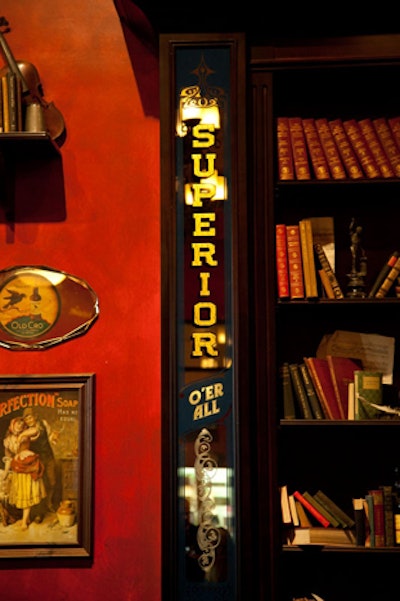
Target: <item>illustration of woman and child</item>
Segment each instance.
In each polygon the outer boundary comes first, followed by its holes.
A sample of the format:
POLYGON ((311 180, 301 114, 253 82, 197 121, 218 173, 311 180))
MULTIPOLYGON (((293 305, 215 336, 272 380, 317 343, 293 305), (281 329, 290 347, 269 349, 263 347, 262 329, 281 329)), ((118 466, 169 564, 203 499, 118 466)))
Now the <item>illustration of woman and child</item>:
POLYGON ((27 530, 31 520, 31 510, 34 506, 38 506, 47 496, 44 478, 45 465, 40 454, 32 449, 32 441, 37 440, 40 435, 39 425, 34 420, 28 421, 22 416, 11 420, 3 441, 5 455, 3 459, 5 466, 3 473, 3 481, 7 480, 8 498, 8 503, 22 511, 22 517, 21 526, 22 530, 27 530))

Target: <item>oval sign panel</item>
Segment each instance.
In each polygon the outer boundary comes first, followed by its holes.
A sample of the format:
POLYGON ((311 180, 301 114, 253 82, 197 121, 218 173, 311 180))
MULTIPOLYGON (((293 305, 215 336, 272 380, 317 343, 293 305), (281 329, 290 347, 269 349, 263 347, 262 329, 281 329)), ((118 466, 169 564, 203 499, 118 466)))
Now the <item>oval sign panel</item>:
POLYGON ((90 327, 98 316, 99 312, 98 298, 92 288, 82 279, 64 272, 45 267, 24 266, 0 270, 0 346, 13 350, 44 349, 85 333, 90 327))

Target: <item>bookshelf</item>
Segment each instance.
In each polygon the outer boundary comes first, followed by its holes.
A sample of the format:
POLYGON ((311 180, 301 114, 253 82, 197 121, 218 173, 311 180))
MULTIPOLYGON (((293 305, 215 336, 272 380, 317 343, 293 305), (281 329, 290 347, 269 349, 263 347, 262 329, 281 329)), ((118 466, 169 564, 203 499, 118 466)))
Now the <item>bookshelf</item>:
POLYGON ((367 257, 366 290, 371 287, 382 266, 398 244, 400 178, 316 179, 283 181, 278 178, 277 117, 292 117, 355 120, 391 117, 400 112, 395 86, 400 74, 400 35, 372 35, 331 39, 252 46, 250 54, 250 109, 252 122, 249 148, 253 150, 249 162, 251 210, 250 220, 253 261, 249 276, 252 298, 253 374, 255 392, 253 450, 258 476, 258 496, 256 516, 259 531, 257 557, 259 573, 264 575, 259 584, 258 597, 287 601, 316 593, 328 601, 385 598, 394 584, 394 575, 400 560, 400 547, 366 548, 319 547, 315 550, 282 546, 279 487, 286 484, 289 491, 322 489, 352 515, 352 497, 363 496, 370 489, 393 481, 394 468, 400 461, 400 420, 367 420, 358 422, 321 420, 282 420, 282 394, 278 375, 283 362, 300 363, 303 356, 314 356, 322 337, 339 329, 392 336, 396 341, 393 382, 389 390, 391 401, 398 401, 400 375, 397 346, 400 340, 399 300, 393 290, 383 299, 346 297, 351 261, 349 226, 353 217, 362 225, 362 238, 367 257), (276 284, 275 248, 275 224, 290 224, 314 216, 334 216, 336 275, 345 294, 345 299, 278 299, 276 284))

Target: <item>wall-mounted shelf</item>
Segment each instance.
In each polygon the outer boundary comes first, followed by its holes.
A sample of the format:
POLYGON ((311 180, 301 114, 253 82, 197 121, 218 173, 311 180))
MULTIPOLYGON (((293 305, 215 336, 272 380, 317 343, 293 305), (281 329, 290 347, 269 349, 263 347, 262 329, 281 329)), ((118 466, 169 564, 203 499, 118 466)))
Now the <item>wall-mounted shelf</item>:
POLYGON ((19 156, 24 155, 30 155, 34 152, 36 157, 39 154, 45 157, 49 157, 60 154, 59 148, 47 132, 9 132, 7 133, 0 133, 0 151, 6 154, 14 154, 18 153, 19 156))

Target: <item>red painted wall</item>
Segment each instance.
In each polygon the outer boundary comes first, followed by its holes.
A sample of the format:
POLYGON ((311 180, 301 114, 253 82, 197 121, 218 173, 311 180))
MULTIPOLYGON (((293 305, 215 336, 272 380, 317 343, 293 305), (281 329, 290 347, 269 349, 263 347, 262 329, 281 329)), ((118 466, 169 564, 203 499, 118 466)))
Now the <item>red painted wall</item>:
MULTIPOLYGON (((12 28, 7 40, 16 58, 30 61, 38 68, 47 101, 53 101, 63 114, 67 127, 67 138, 61 149, 66 215, 62 221, 46 218, 52 211, 48 182, 43 198, 20 178, 17 183, 20 208, 25 194, 35 203, 46 202, 41 220, 25 222, 20 214, 11 236, 2 219, 0 223, 0 269, 16 265, 44 265, 69 272, 86 280, 99 295, 100 317, 84 336, 44 351, 10 351, 0 348, 1 374, 96 372, 94 471, 94 559, 92 567, 52 567, 51 559, 42 568, 33 560, 0 563, 0 595, 10 601, 73 601, 159 601, 161 593, 160 389, 160 300, 159 121, 145 112, 117 12, 112 0, 85 2, 81 0, 2 0, 1 14, 7 18, 12 28)), ((140 52, 148 65, 153 65, 146 48, 139 41, 135 47, 135 57, 140 65, 140 52)), ((153 93, 157 88, 157 73, 146 72, 147 84, 153 93)))

